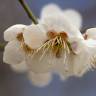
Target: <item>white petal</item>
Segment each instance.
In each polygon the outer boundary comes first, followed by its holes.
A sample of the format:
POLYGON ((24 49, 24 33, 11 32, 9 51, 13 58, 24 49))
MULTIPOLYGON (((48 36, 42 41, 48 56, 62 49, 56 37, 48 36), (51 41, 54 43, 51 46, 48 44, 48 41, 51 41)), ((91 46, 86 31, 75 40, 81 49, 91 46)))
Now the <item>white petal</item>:
POLYGON ((39 73, 29 72, 29 78, 32 82, 32 84, 39 87, 43 87, 47 85, 51 82, 52 78, 52 74, 50 73, 39 73))
POLYGON ((56 16, 56 15, 61 13, 61 9, 55 4, 47 4, 49 5, 45 5, 42 9, 41 16, 39 16, 43 19, 45 17, 52 15, 56 16), (51 11, 50 12, 50 10, 51 10, 51 11))
POLYGON ((45 72, 48 72, 51 71, 52 69, 55 65, 53 62, 50 61, 53 61, 54 58, 52 58, 52 56, 50 56, 51 54, 49 55, 48 51, 47 53, 45 53, 45 55, 43 56, 43 51, 41 51, 32 56, 28 56, 26 57, 27 58, 26 60, 27 60, 27 63, 29 68, 32 72, 36 72, 36 73, 45 73, 45 72), (43 57, 42 56, 43 56, 43 57))
POLYGON ((18 33, 19 33, 23 32, 26 26, 21 24, 18 24, 14 25, 10 27, 6 30, 5 29, 4 36, 4 40, 8 41, 15 40, 18 33))
POLYGON ((75 36, 76 37, 83 38, 82 35, 78 29, 68 21, 67 17, 63 16, 65 15, 58 14, 54 17, 55 16, 49 16, 43 19, 41 22, 43 25, 45 29, 45 30, 50 31, 54 31, 59 32, 63 31, 67 33, 68 35, 69 36, 74 37, 75 36))
POLYGON ((85 41, 86 45, 91 55, 92 55, 96 56, 96 40, 90 39, 86 40, 85 41))
POLYGON ((85 74, 91 67, 91 63, 90 65, 91 62, 90 61, 91 57, 90 59, 90 54, 87 49, 85 50, 81 53, 75 56, 74 59, 74 75, 77 76, 81 76, 85 74))
POLYGON ((79 12, 75 11, 77 10, 68 9, 66 10, 64 10, 64 16, 66 16, 71 23, 79 29, 81 29, 82 25, 82 17, 79 12))
POLYGON ((70 38, 69 41, 71 45, 71 47, 73 51, 75 54, 79 54, 85 47, 84 45, 85 43, 83 39, 79 38, 75 37, 77 38, 70 38))
POLYGON ((90 47, 96 47, 96 40, 94 40, 91 38, 92 39, 85 40, 87 46, 90 47))
POLYGON ((96 39, 96 28, 92 28, 88 29, 85 33, 87 35, 87 39, 93 38, 91 39, 96 39))
POLYGON ((10 67, 11 67, 13 71, 23 73, 23 72, 27 72, 27 66, 25 62, 25 61, 20 62, 22 63, 16 64, 11 64, 10 67))
POLYGON ((91 66, 94 68, 96 68, 96 40, 91 39, 87 39, 89 40, 86 40, 86 45, 90 53, 91 59, 91 66))
MULTIPOLYGON (((67 78, 71 76, 75 76, 73 75, 77 76, 81 76, 83 75, 93 67, 96 67, 96 63, 94 66, 92 63, 92 58, 95 54, 96 57, 96 44, 95 40, 88 40, 84 42, 77 47, 78 54, 72 54, 72 53, 67 56, 66 57, 66 62, 61 61, 61 63, 59 60, 57 61, 56 60, 57 63, 55 67, 53 68, 55 68, 55 72, 60 75, 61 80, 65 80, 67 78), (58 64, 58 61, 60 62, 58 64)), ((54 72, 54 69, 53 70, 54 72)))
POLYGON ((89 68, 90 69, 93 67, 92 62, 92 58, 95 54, 96 56, 96 44, 95 40, 89 39, 91 40, 86 40, 83 42, 80 43, 82 44, 78 43, 80 44, 78 48, 77 46, 78 54, 76 54, 71 57, 72 59, 71 58, 71 63, 73 63, 73 74, 76 76, 80 76, 84 75, 88 70, 89 72, 89 68))
POLYGON ((85 43, 84 47, 85 45, 85 49, 83 46, 83 49, 80 53, 73 57, 75 58, 73 59, 74 61, 74 74, 78 76, 81 76, 88 71, 90 70, 88 69, 91 69, 93 67, 92 62, 92 57, 96 55, 96 41, 91 39, 90 40, 86 40, 85 43))
POLYGON ((66 56, 66 58, 62 57, 61 62, 59 58, 56 62, 57 62, 56 66, 54 67, 53 72, 54 72, 59 75, 61 80, 64 80, 73 75, 73 63, 72 63, 72 58, 73 56, 70 55, 66 56), (66 59, 64 60, 64 59, 66 59), (65 60, 67 60, 65 61, 65 60))
POLYGON ((32 48, 37 48, 41 46, 46 40, 47 36, 46 38, 46 34, 45 31, 42 26, 38 24, 39 25, 32 25, 28 26, 24 32, 24 35, 23 33, 25 42, 27 44, 32 48))
POLYGON ((15 41, 11 41, 5 46, 5 50, 3 56, 3 60, 5 63, 12 64, 18 64, 22 62, 24 58, 24 55, 20 47, 20 46, 19 42, 18 42, 14 40, 15 41))

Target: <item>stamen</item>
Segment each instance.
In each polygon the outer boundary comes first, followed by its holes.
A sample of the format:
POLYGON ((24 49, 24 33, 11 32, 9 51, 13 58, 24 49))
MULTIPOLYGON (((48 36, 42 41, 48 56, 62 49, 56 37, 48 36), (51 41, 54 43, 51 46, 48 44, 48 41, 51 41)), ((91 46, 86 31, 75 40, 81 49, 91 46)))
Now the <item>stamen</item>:
POLYGON ((67 41, 67 45, 68 45, 70 51, 75 55, 77 54, 73 51, 73 50, 69 41, 67 41))
POLYGON ((47 35, 49 39, 52 39, 56 37, 57 36, 57 32, 53 31, 49 31, 48 33, 47 31, 47 35))
POLYGON ((22 42, 21 45, 22 48, 26 54, 31 54, 35 51, 26 44, 22 42))
POLYGON ((29 54, 33 53, 33 49, 31 48, 26 44, 25 44, 24 40, 23 33, 19 33, 17 36, 17 40, 20 42, 21 46, 21 47, 24 51, 25 53, 29 54))
POLYGON ((68 38, 68 36, 66 32, 60 32, 60 35, 62 39, 64 39, 65 42, 68 38))
POLYGON ((68 36, 66 32, 60 32, 58 33, 53 31, 52 33, 52 31, 47 33, 48 39, 43 45, 36 49, 33 49, 31 48, 24 42, 23 33, 18 34, 17 36, 17 40, 20 41, 21 45, 21 47, 24 51, 25 53, 29 55, 29 54, 33 57, 38 54, 40 54, 40 60, 44 60, 43 59, 46 55, 46 53, 49 57, 50 59, 49 63, 50 61, 50 65, 52 62, 52 64, 56 62, 56 58, 61 58, 62 57, 64 61, 65 62, 68 55, 69 54, 71 53, 69 52, 73 52, 70 44, 68 40, 68 36))
POLYGON ((63 49, 63 44, 60 38, 62 37, 57 37, 55 41, 54 43, 53 41, 53 44, 52 51, 57 58, 60 58, 62 53, 61 52, 63 49))
POLYGON ((48 38, 49 38, 42 46, 37 49, 36 50, 33 54, 33 56, 37 54, 37 53, 41 51, 42 55, 41 54, 40 60, 42 60, 42 59, 46 54, 48 52, 52 52, 49 54, 53 54, 51 55, 57 58, 61 58, 59 57, 64 56, 65 59, 67 55, 71 53, 69 52, 73 52, 73 51, 70 44, 67 39, 68 39, 68 36, 66 32, 59 32, 59 33, 52 31, 54 32, 51 31, 47 33, 48 38))
MULTIPOLYGON (((63 41, 61 37, 56 36, 55 38, 48 41, 43 45, 39 48, 37 50, 34 54, 35 56, 38 52, 42 51, 43 52, 41 58, 41 60, 48 51, 53 52, 50 54, 53 54, 53 56, 57 57, 55 58, 60 58, 63 54, 64 51, 68 51, 65 53, 68 53, 69 52, 69 47, 67 46, 68 47, 64 46, 63 42, 64 44, 65 42, 66 41, 63 41), (64 49, 68 48, 67 50, 64 49), (65 47, 66 47, 67 48, 65 48, 65 47)), ((66 44, 67 44, 68 43, 66 43, 66 44)))
POLYGON ((92 65, 95 69, 96 67, 96 55, 92 57, 91 62, 92 65))

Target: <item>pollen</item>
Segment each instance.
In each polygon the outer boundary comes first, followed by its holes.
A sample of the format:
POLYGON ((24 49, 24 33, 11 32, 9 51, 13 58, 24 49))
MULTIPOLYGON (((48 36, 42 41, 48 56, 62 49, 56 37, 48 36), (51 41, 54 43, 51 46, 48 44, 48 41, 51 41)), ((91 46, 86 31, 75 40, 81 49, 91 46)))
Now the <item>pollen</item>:
POLYGON ((47 31, 47 35, 49 39, 52 39, 56 37, 57 36, 57 32, 53 31, 49 31, 48 33, 47 31))
POLYGON ((52 39, 56 37, 56 36, 60 36, 62 39, 66 40, 68 37, 67 33, 62 31, 63 32, 56 33, 58 32, 53 31, 49 31, 48 33, 47 31, 47 35, 49 39, 52 39))
POLYGON ((68 36, 66 32, 60 32, 61 39, 62 38, 65 42, 67 40, 68 36))

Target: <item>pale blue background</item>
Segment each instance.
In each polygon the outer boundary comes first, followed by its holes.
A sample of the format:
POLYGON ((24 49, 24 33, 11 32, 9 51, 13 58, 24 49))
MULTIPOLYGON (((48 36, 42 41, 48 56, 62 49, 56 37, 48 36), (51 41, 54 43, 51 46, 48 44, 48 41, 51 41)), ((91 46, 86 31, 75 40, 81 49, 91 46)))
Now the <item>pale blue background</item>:
MULTIPOLYGON (((56 76, 54 76, 54 78, 50 85, 44 88, 38 88, 33 86, 26 77, 26 74, 18 74, 12 71, 9 66, 2 63, 2 52, 0 52, 0 96, 96 96, 96 71, 88 73, 81 78, 76 78, 74 77, 67 80, 63 82, 60 82, 59 78, 56 76)), ((39 17, 40 12, 43 6, 52 2, 57 4, 63 9, 72 8, 77 10, 82 14, 83 18, 83 28, 80 30, 83 30, 90 27, 95 27, 96 25, 96 0, 26 0, 35 14, 39 17)), ((18 2, 18 0, 0 0, 0 41, 3 41, 3 31, 8 27, 14 24, 21 23, 26 24, 30 24, 30 21, 22 8, 18 2)))

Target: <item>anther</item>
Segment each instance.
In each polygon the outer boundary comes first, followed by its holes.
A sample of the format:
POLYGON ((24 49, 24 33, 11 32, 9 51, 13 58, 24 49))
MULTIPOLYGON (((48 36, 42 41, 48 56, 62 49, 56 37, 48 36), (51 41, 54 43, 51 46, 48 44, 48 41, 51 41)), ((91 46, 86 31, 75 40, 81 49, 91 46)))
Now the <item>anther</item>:
POLYGON ((21 33, 17 34, 17 37, 15 38, 19 39, 17 40, 21 42, 24 41, 23 34, 23 33, 21 33))

